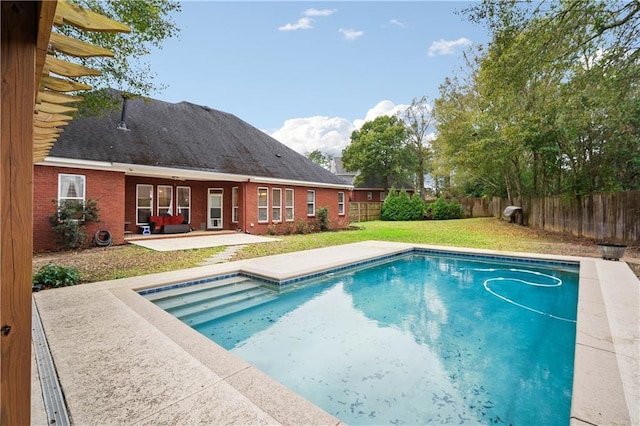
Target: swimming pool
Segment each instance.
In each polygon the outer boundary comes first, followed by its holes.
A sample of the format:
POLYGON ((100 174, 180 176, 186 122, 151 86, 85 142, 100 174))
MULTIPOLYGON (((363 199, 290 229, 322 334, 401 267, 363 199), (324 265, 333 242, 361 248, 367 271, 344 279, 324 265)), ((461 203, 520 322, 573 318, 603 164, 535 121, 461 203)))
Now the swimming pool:
POLYGON ((349 424, 420 423, 538 423, 568 423, 572 383, 577 291, 577 266, 544 262, 513 263, 490 259, 415 254, 365 269, 340 273, 306 284, 289 285, 282 291, 269 290, 253 298, 253 307, 208 321, 200 318, 194 328, 349 424))

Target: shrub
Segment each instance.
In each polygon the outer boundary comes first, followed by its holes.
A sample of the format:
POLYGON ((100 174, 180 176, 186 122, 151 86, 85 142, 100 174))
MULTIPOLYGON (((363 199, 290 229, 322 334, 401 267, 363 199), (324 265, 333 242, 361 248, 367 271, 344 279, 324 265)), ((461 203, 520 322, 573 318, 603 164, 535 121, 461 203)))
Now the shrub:
POLYGON ((324 232, 329 230, 329 218, 328 220, 329 211, 327 206, 322 206, 324 207, 320 207, 316 212, 316 215, 319 229, 324 232))
POLYGON ((398 194, 395 190, 391 190, 385 199, 382 207, 381 220, 398 221, 420 220, 424 218, 425 204, 421 197, 415 194, 412 198, 403 188, 398 194))
POLYGON ((444 198, 440 197, 434 202, 427 205, 426 211, 426 215, 428 219, 440 220, 455 219, 459 219, 463 217, 463 208, 460 204, 455 201, 447 202, 444 198))
POLYGON ((34 275, 32 281, 33 285, 37 285, 46 288, 55 288, 76 285, 80 279, 80 274, 76 268, 56 265, 52 264, 47 264, 39 269, 34 275))
POLYGON ((58 204, 57 200, 52 200, 56 205, 56 212, 52 215, 47 217, 55 233, 55 243, 61 245, 65 248, 70 249, 75 249, 83 245, 87 239, 85 227, 85 223, 90 221, 99 222, 97 200, 89 199, 85 203, 78 201, 68 201, 58 204))
POLYGON ((311 224, 307 221, 302 219, 296 219, 295 224, 295 229, 297 234, 307 234, 313 232, 313 228, 311 224))

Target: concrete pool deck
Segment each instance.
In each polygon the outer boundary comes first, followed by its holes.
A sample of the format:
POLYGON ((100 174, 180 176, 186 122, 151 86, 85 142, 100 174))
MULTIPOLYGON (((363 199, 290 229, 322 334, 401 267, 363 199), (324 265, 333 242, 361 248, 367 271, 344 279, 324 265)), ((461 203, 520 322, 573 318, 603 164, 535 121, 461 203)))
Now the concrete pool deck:
MULTIPOLYGON (((458 252, 581 262, 571 425, 627 425, 640 423, 640 336, 640 310, 639 281, 625 263, 588 258, 501 252, 422 245, 370 241, 358 243, 104 282, 88 284, 35 293, 34 298, 42 323, 72 423, 77 425, 92 424, 308 424, 337 425, 341 422, 209 340, 137 294, 135 290, 238 271, 243 271, 281 280, 368 259, 410 250, 415 247, 458 252)), ((32 424, 49 424, 39 392, 39 379, 35 370, 33 376, 32 424)))

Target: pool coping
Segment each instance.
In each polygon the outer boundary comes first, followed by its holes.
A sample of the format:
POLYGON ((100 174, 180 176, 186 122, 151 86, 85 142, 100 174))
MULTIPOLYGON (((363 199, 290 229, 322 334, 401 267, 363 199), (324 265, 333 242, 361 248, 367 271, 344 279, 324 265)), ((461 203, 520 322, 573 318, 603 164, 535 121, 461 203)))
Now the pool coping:
POLYGON ((638 424, 638 323, 638 280, 625 263, 596 259, 374 241, 358 243, 201 267, 47 291, 34 295, 73 423, 117 423, 168 424, 177 419, 189 422, 260 424, 341 424, 340 421, 220 347, 136 293, 140 289, 240 271, 282 281, 379 257, 412 251, 417 248, 445 252, 580 263, 580 278, 574 380, 570 424, 638 424))

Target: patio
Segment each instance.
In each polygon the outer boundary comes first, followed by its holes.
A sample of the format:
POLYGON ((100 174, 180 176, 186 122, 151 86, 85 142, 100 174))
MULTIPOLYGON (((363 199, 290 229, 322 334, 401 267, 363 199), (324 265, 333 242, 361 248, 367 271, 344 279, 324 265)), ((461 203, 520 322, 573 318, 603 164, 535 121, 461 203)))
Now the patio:
MULTIPOLYGON (((320 424, 335 425, 341 422, 212 342, 137 294, 134 290, 241 270, 254 274, 282 279, 412 249, 414 245, 409 244, 368 241, 358 243, 293 253, 45 291, 33 295, 55 365, 72 423, 77 424, 320 424)), ((581 261, 574 382, 571 423, 600 425, 635 424, 639 422, 640 377, 638 280, 625 263, 597 259, 514 253, 500 253, 508 256, 581 261)), ((42 398, 37 368, 33 365, 32 424, 50 424, 42 398)), ((423 248, 489 254, 498 252, 418 245, 423 248)))

